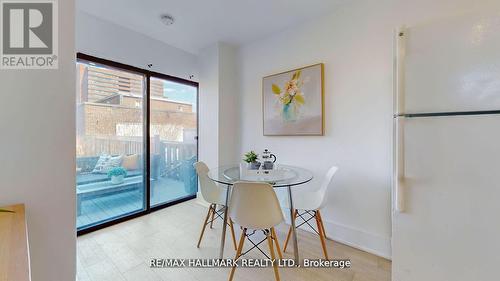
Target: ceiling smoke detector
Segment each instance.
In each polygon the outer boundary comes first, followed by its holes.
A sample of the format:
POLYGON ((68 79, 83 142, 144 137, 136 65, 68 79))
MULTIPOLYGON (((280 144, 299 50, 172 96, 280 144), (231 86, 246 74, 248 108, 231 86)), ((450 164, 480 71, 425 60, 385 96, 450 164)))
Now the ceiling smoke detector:
POLYGON ((161 16, 160 14, 160 19, 162 23, 168 26, 172 25, 174 22, 174 18, 170 15, 166 14, 162 14, 161 16))

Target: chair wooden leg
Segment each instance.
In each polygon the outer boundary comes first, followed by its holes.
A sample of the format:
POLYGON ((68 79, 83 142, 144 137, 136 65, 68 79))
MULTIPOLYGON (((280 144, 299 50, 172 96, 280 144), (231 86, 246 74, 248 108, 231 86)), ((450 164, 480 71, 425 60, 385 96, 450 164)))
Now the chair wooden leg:
POLYGON ((204 234, 205 229, 207 225, 208 220, 212 212, 212 206, 209 207, 209 208, 205 219, 203 225, 199 239, 197 246, 197 248, 199 248, 204 234))
POLYGON ((319 210, 317 210, 315 216, 318 231, 322 247, 325 257, 328 261, 328 255, 326 246, 325 237, 324 227, 321 218, 321 214, 320 216, 319 210))
MULTIPOLYGON (((247 230, 248 229, 244 228, 241 235, 235 257, 235 261, 238 259, 241 254, 246 236, 246 232, 247 230)), ((233 266, 230 273, 229 280, 230 281, 232 281, 236 267, 234 266, 233 266)))
MULTIPOLYGON (((292 226, 290 226, 286 237, 284 245, 283 252, 286 252, 287 247, 289 240, 290 237, 292 232, 292 226)), ((293 220, 295 220, 298 212, 299 211, 295 210, 293 218, 293 220)))
POLYGON ((286 252, 287 247, 289 239, 291 235, 292 230, 292 226, 290 226, 283 246, 283 252, 286 252))
POLYGON ((267 236, 267 239, 270 251, 271 257, 271 259, 275 261, 273 264, 273 267, 276 281, 280 281, 280 280, 277 263, 275 257, 273 242, 273 239, 271 238, 271 234, 270 232, 267 236))
POLYGON ((322 231, 323 231, 323 235, 325 238, 326 240, 326 232, 325 230, 323 221, 322 216, 319 210, 318 209, 317 213, 319 217, 321 225, 322 231))
POLYGON ((234 247, 235 250, 237 250, 237 245, 235 235, 233 224, 232 220, 229 217, 228 221, 229 221, 230 230, 231 234, 234 247))
POLYGON ((271 227, 271 234, 274 240, 278 255, 279 258, 282 259, 283 259, 283 257, 279 244, 278 237, 276 233, 274 226, 272 229, 271 227))
POLYGON ((210 227, 212 230, 213 226, 214 217, 216 210, 217 206, 216 204, 212 204, 213 211, 211 216, 210 227))

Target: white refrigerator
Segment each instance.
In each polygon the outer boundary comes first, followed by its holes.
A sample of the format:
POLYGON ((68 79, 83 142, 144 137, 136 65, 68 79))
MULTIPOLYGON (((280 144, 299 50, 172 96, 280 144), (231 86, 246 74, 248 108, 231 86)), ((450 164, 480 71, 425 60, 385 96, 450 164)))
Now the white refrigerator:
POLYGON ((500 12, 495 14, 472 14, 443 19, 422 25, 402 28, 395 33, 394 163, 393 194, 392 281, 479 281, 500 280, 500 12))

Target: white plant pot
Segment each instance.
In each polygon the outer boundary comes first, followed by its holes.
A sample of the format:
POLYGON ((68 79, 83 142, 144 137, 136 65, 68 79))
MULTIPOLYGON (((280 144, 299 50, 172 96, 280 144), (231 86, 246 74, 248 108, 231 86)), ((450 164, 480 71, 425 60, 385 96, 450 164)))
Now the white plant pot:
POLYGON ((255 161, 257 162, 247 163, 247 169, 252 170, 258 170, 260 168, 261 164, 262 163, 255 161))
POLYGON ((119 175, 121 176, 112 176, 111 179, 111 183, 114 184, 120 184, 124 182, 124 175, 119 175))

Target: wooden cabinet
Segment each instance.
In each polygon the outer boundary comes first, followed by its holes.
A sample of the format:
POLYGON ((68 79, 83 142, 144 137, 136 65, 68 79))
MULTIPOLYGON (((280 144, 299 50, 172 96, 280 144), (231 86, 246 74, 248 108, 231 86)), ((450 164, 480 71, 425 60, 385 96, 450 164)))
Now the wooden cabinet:
POLYGON ((0 212, 0 281, 26 281, 31 280, 30 275, 30 263, 29 252, 28 237, 24 205, 20 204, 16 205, 0 207, 0 209, 13 211, 13 213, 7 212, 0 212))

